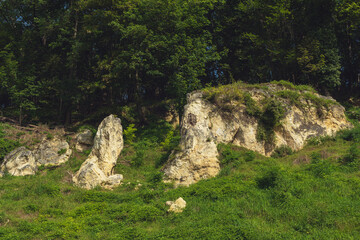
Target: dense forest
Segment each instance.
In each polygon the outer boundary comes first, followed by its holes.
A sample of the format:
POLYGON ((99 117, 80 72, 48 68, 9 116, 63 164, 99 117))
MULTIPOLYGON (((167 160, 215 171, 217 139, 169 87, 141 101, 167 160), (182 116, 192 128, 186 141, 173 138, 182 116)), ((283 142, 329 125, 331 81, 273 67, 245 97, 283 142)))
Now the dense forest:
POLYGON ((178 110, 184 106, 186 93, 203 87, 242 81, 252 83, 268 82, 274 80, 286 80, 296 84, 309 84, 321 92, 342 100, 355 94, 360 90, 359 75, 360 2, 348 0, 203 0, 60 0, 0 0, 0 93, 1 113, 17 118, 20 122, 45 121, 68 124, 105 106, 112 107, 134 104, 141 117, 141 106, 152 101, 172 99, 178 110))

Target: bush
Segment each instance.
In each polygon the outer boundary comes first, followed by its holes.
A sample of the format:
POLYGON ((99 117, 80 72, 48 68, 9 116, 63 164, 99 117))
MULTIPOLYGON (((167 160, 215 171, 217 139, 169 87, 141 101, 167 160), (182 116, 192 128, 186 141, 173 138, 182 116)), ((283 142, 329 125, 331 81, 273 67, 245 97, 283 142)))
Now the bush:
POLYGON ((258 141, 265 141, 265 143, 269 144, 273 144, 275 141, 275 134, 274 129, 281 124, 281 120, 285 117, 285 109, 282 104, 274 99, 269 100, 264 107, 264 109, 260 116, 257 130, 256 137, 258 141))
POLYGON ((60 187, 58 185, 47 183, 38 183, 36 186, 35 191, 34 191, 36 195, 46 195, 55 197, 60 195, 60 187))
POLYGON ((219 177, 228 176, 230 175, 232 168, 231 164, 230 166, 229 164, 228 166, 222 167, 218 175, 219 177))
POLYGON ((355 143, 353 144, 352 144, 348 151, 348 152, 341 160, 342 163, 348 165, 358 165, 360 160, 360 151, 359 144, 355 143))
MULTIPOLYGON (((180 139, 181 138, 179 134, 174 134, 176 133, 172 130, 170 130, 166 135, 166 137, 163 142, 160 143, 161 146, 163 150, 169 152, 176 148, 179 145, 180 139)), ((178 132, 179 131, 175 132, 178 133, 178 132)))
POLYGON ((256 179, 257 186, 261 189, 265 189, 272 188, 276 186, 279 179, 280 177, 281 179, 281 174, 279 168, 275 167, 272 168, 266 171, 265 172, 263 175, 257 178, 256 179))
POLYGON ((348 118, 358 120, 360 120, 360 107, 352 107, 346 111, 346 113, 348 117, 348 118))
POLYGON ((133 140, 134 141, 136 137, 135 132, 138 130, 136 129, 134 124, 130 124, 124 131, 123 133, 125 141, 128 144, 133 144, 133 140))
POLYGON ((0 163, 1 163, 6 155, 16 148, 20 146, 20 143, 17 141, 12 140, 3 138, 0 138, 0 163))
POLYGON ((51 133, 47 133, 47 137, 46 135, 47 140, 50 140, 54 138, 54 137, 51 133))
POLYGON ((333 166, 329 161, 321 159, 321 154, 316 152, 313 152, 311 155, 311 164, 310 164, 308 169, 317 177, 323 178, 327 175, 329 175, 334 171, 334 167, 333 166))
POLYGON ((231 149, 231 145, 219 144, 218 147, 219 150, 221 155, 220 156, 220 162, 222 166, 227 165, 236 161, 240 159, 241 156, 240 153, 231 149))
POLYGON ((93 137, 96 135, 97 129, 90 125, 84 125, 80 126, 77 130, 78 133, 79 131, 79 133, 85 130, 90 130, 92 133, 93 137))
POLYGON ((275 149, 273 153, 272 152, 271 157, 275 158, 279 158, 287 156, 293 154, 293 150, 288 146, 287 145, 283 145, 275 149))
POLYGON ((246 112, 249 116, 258 117, 261 115, 261 111, 257 104, 256 105, 255 99, 254 101, 249 93, 245 93, 244 95, 244 99, 246 108, 246 112))
POLYGON ((350 129, 343 130, 338 132, 337 137, 341 138, 347 141, 353 141, 360 142, 360 124, 356 124, 354 128, 350 129))
POLYGON ((255 160, 256 155, 255 152, 251 151, 247 151, 244 155, 244 159, 247 163, 248 162, 255 160))
POLYGON ((163 173, 161 172, 154 172, 150 174, 147 179, 147 182, 151 184, 153 187, 162 182, 163 177, 163 173))
POLYGON ((62 149, 58 151, 58 155, 62 155, 62 154, 66 153, 66 149, 62 149))

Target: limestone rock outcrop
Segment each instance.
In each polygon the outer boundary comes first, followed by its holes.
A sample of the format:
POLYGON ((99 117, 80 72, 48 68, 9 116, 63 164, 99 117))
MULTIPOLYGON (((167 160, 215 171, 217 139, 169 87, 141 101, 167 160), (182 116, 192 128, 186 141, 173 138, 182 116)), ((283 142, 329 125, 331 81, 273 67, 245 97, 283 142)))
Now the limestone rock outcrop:
POLYGON ((294 150, 300 150, 309 138, 318 136, 333 135, 339 130, 353 126, 346 120, 343 107, 327 97, 305 91, 300 92, 298 105, 294 104, 288 99, 282 96, 291 91, 274 84, 269 84, 262 88, 250 88, 239 90, 247 93, 256 104, 275 98, 281 103, 285 110, 280 125, 274 128, 274 142, 270 143, 259 139, 259 119, 248 113, 246 103, 239 101, 235 101, 228 97, 221 107, 213 101, 205 99, 204 91, 198 91, 188 94, 181 125, 181 132, 180 151, 171 154, 167 163, 163 169, 166 181, 173 182, 177 185, 188 185, 203 179, 216 176, 221 168, 218 159, 217 143, 230 143, 250 149, 264 155, 269 156, 278 147, 284 145, 288 146, 294 150), (317 101, 334 102, 325 107, 315 102, 317 101), (306 94, 303 99, 300 94, 306 94))
POLYGON ((0 175, 2 176, 4 172, 8 172, 10 174, 14 176, 20 176, 33 175, 35 174, 37 170, 37 166, 33 152, 29 150, 24 147, 21 147, 17 148, 11 152, 6 156, 5 157, 3 162, 0 168, 1 172, 0 175))
MULTIPOLYGON (((68 143, 56 136, 52 139, 44 138, 42 142, 38 145, 32 151, 23 147, 17 148, 11 152, 5 157, 3 162, 1 166, 1 172, 7 172, 13 176, 17 176, 34 175, 36 172, 39 166, 58 166, 68 161, 72 153, 68 143)), ((4 174, 0 174, 1 176, 4 174)))
POLYGON ((36 162, 38 166, 58 166, 68 161, 72 153, 72 151, 70 148, 68 143, 64 140, 56 136, 52 139, 50 139, 44 138, 43 140, 33 152, 36 162))
POLYGON ((117 185, 121 184, 122 176, 121 174, 112 175, 114 167, 123 147, 123 131, 121 123, 121 120, 113 115, 110 115, 103 120, 99 126, 94 140, 94 144, 91 152, 87 160, 83 163, 78 171, 73 178, 74 185, 88 189, 91 189, 99 185, 107 188, 111 188, 117 185))
POLYGON ((170 206, 170 209, 169 207, 168 212, 181 213, 185 209, 186 205, 186 201, 182 198, 181 197, 179 198, 174 202, 172 201, 167 201, 166 204, 168 206, 170 206))
POLYGON ((75 147, 78 152, 82 152, 86 150, 90 149, 93 144, 93 136, 92 132, 88 129, 86 129, 78 134, 77 133, 76 139, 76 143, 75 147))

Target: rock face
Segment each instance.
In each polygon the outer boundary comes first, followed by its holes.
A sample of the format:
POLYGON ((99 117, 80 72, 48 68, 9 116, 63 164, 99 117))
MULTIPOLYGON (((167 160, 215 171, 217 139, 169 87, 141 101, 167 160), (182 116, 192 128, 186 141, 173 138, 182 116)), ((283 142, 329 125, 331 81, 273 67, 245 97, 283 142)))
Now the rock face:
POLYGON ((1 174, 2 177, 4 171, 5 173, 6 171, 10 174, 14 176, 20 176, 33 175, 35 174, 37 170, 37 166, 33 153, 29 150, 24 147, 19 147, 11 152, 5 157, 3 162, 0 168, 2 173, 1 174))
POLYGON ((44 139, 38 147, 33 151, 38 166, 58 166, 68 161, 72 153, 72 151, 69 146, 69 145, 66 141, 59 138, 59 137, 56 136, 52 139, 44 139))
MULTIPOLYGON (((304 108, 294 105, 286 98, 277 98, 285 109, 285 113, 280 125, 274 128, 275 141, 271 143, 264 141, 258 140, 259 119, 251 115, 246 111, 247 107, 244 103, 230 101, 222 108, 210 101, 204 99, 204 92, 197 91, 187 95, 187 104, 184 109, 184 116, 181 123, 181 132, 180 151, 171 155, 163 170, 167 181, 173 181, 178 185, 188 185, 196 182, 202 179, 216 176, 221 168, 218 159, 217 143, 230 143, 250 149, 264 155, 269 156, 279 146, 286 145, 295 150, 301 149, 309 138, 318 136, 329 135, 333 135, 339 130, 351 127, 351 125, 346 119, 344 113, 344 108, 335 102, 326 108, 322 107, 310 102, 309 98, 300 99, 301 106, 307 106, 304 108)), ((267 90, 259 89, 246 89, 247 92, 255 102, 259 103, 267 99, 273 98, 279 95, 278 92, 284 91, 283 87, 269 85, 267 90)), ((311 93, 318 100, 326 100, 326 98, 315 93, 311 93)))
POLYGON ((167 200, 166 205, 170 206, 170 209, 169 207, 168 212, 180 213, 183 212, 183 211, 186 206, 186 201, 182 198, 181 197, 179 198, 174 202, 172 201, 168 201, 167 200))
POLYGON ((86 129, 80 133, 76 136, 76 145, 75 147, 78 152, 82 152, 86 150, 90 149, 93 144, 93 136, 92 132, 88 129, 86 129))
POLYGON ((73 181, 77 186, 89 189, 93 188, 98 185, 103 186, 107 189, 120 184, 123 176, 119 174, 113 176, 113 169, 120 154, 123 147, 123 137, 121 120, 112 115, 110 115, 103 120, 99 126, 94 140, 94 144, 91 152, 87 160, 82 165, 73 178, 73 181))

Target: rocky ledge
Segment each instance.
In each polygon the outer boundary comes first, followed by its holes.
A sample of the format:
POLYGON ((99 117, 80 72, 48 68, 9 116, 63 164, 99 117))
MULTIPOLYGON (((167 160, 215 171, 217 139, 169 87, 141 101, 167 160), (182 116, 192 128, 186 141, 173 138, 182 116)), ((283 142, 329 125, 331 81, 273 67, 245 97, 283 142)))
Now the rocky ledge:
POLYGON ((216 176, 221 168, 218 159, 217 143, 229 143, 249 149, 269 157, 275 149, 284 145, 296 150, 303 148, 309 138, 327 135, 333 136, 337 131, 353 126, 346 119, 343 107, 332 98, 319 95, 314 91, 303 86, 295 86, 286 82, 281 82, 276 84, 248 85, 239 83, 218 88, 212 88, 188 94, 181 125, 181 134, 180 151, 172 153, 167 163, 163 169, 166 181, 171 181, 179 185, 189 185, 202 179, 216 176))

